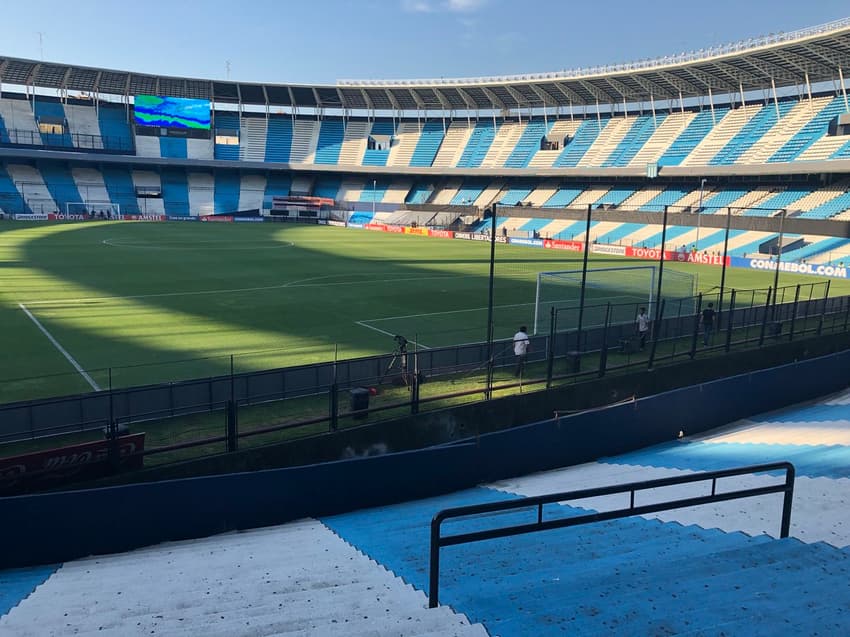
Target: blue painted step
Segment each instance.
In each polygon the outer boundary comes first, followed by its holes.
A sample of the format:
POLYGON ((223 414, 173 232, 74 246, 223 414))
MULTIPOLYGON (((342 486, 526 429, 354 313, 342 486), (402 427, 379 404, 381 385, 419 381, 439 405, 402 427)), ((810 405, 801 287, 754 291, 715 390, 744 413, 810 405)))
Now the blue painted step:
MULTIPOLYGON (((850 590, 846 585, 850 564, 849 553, 823 544, 806 545, 796 540, 781 540, 638 518, 625 519, 503 538, 443 549, 441 553, 440 599, 475 622, 482 622, 492 635, 625 634, 676 634, 696 630, 719 635, 718 628, 746 617, 771 617, 773 632, 789 623, 806 635, 821 629, 823 617, 832 617, 830 625, 844 635, 850 622, 850 590), (795 586, 786 585, 792 576, 795 586)), ((415 587, 428 591, 428 543, 430 520, 438 510, 466 504, 511 500, 517 496, 487 489, 475 489, 445 496, 331 517, 322 521, 341 537, 415 587)), ((444 525, 444 535, 536 521, 536 511, 532 508, 481 518, 452 520, 444 525)), ((570 517, 581 511, 553 504, 546 507, 546 519, 570 517)))
POLYGON ((0 571, 0 616, 4 615, 26 598, 39 586, 45 582, 52 574, 58 570, 59 565, 44 566, 0 571))

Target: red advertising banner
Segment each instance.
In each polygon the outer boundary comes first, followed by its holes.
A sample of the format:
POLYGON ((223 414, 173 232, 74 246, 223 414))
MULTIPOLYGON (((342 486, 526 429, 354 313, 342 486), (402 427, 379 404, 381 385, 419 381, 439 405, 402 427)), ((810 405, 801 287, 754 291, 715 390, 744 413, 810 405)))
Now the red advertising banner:
POLYGON ((208 215, 200 217, 200 221, 205 222, 233 222, 234 218, 233 216, 227 215, 221 216, 208 215))
POLYGON ((123 215, 118 220, 133 221, 148 221, 163 222, 168 220, 168 217, 164 215, 142 214, 132 214, 128 215, 123 215))
POLYGON ((582 242, 574 241, 568 241, 552 239, 546 239, 543 243, 543 247, 549 249, 555 249, 578 252, 583 251, 584 247, 582 242))
POLYGON ((430 229, 427 234, 432 237, 443 238, 454 238, 454 232, 449 230, 444 230, 430 229))
POLYGON ((382 224, 369 223, 362 226, 366 229, 376 231, 386 232, 386 225, 382 224))
MULTIPOLYGON (((723 266, 723 255, 704 252, 692 252, 674 251, 664 250, 664 261, 671 261, 723 266)), ((651 260, 659 260, 661 256, 661 250, 654 248, 646 248, 626 247, 626 256, 642 259, 651 260)), ((728 256, 726 259, 726 266, 730 265, 731 260, 728 256)))
POLYGON ((407 229, 403 226, 393 225, 385 225, 385 232, 392 233, 405 233, 407 229))
MULTIPOLYGON (((0 459, 0 490, 11 490, 26 484, 38 484, 53 483, 71 478, 91 478, 106 474, 109 468, 107 465, 109 441, 100 440, 94 442, 84 443, 15 456, 0 459)), ((143 458, 140 454, 144 449, 144 432, 118 437, 119 456, 123 467, 130 469, 140 469, 143 465, 143 458)))

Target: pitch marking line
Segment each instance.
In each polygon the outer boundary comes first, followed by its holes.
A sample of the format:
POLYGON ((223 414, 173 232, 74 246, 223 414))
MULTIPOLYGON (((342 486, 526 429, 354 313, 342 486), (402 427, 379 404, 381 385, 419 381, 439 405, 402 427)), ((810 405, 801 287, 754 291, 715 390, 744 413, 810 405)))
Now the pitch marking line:
POLYGON ((39 305, 51 305, 78 304, 109 301, 134 300, 140 299, 208 295, 215 295, 247 292, 277 290, 290 288, 344 286, 383 283, 391 283, 399 281, 421 281, 451 279, 470 278, 478 275, 448 275, 428 277, 415 277, 384 279, 367 279, 356 281, 314 283, 323 279, 348 276, 370 277, 380 273, 374 272, 359 274, 337 274, 312 277, 276 285, 228 289, 159 293, 139 295, 92 297, 27 301, 26 305, 30 306, 39 305))
MULTIPOLYGON (((488 307, 472 308, 456 310, 415 314, 399 316, 360 320, 355 322, 357 325, 391 337, 396 335, 392 333, 381 329, 369 324, 370 323, 385 321, 434 316, 455 314, 460 313, 486 311, 488 307)), ((533 306, 533 303, 522 303, 520 304, 508 304, 495 306, 494 309, 518 307, 533 306)), ((432 348, 412 340, 409 341, 424 349, 432 349, 432 348)))
POLYGON ((101 391, 101 388, 93 379, 70 354, 53 336, 23 304, 19 303, 18 305, 37 327, 89 384, 95 391, 101 391))
MULTIPOLYGON (((355 321, 355 323, 363 327, 391 337, 395 337, 395 334, 375 327, 367 324, 361 321, 355 321)), ((410 343, 412 343, 418 347, 424 349, 432 349, 420 342, 410 339, 408 339, 410 343)))

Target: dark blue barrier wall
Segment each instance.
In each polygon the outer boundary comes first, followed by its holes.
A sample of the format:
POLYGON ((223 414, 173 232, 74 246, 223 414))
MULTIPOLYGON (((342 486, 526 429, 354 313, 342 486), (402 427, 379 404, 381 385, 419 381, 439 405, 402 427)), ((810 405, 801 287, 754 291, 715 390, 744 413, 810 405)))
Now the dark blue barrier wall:
POLYGON ((408 452, 286 469, 159 482, 84 491, 26 496, 0 499, 0 517, 3 521, 3 541, 0 545, 0 568, 57 562, 91 554, 115 552, 164 541, 201 537, 225 531, 277 524, 302 517, 324 515, 445 493, 484 482, 614 455, 672 439, 680 429, 691 435, 735 420, 833 392, 850 385, 850 351, 724 379, 660 394, 629 403, 485 435, 470 442, 408 452))

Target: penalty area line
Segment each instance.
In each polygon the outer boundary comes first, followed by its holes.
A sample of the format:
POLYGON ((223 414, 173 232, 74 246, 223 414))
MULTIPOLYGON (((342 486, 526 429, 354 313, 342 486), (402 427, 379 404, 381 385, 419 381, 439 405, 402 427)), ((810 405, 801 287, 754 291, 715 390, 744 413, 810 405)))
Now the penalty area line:
POLYGON ((27 308, 23 303, 18 304, 22 310, 31 320, 36 326, 48 339, 54 346, 89 384, 95 391, 101 391, 101 388, 94 380, 71 355, 53 336, 27 308))
MULTIPOLYGON (((355 321, 355 323, 363 327, 377 332, 390 337, 395 337, 396 335, 392 333, 370 325, 362 321, 355 321)), ((412 343, 418 347, 424 349, 432 349, 420 342, 410 339, 408 339, 410 343, 412 343)))

